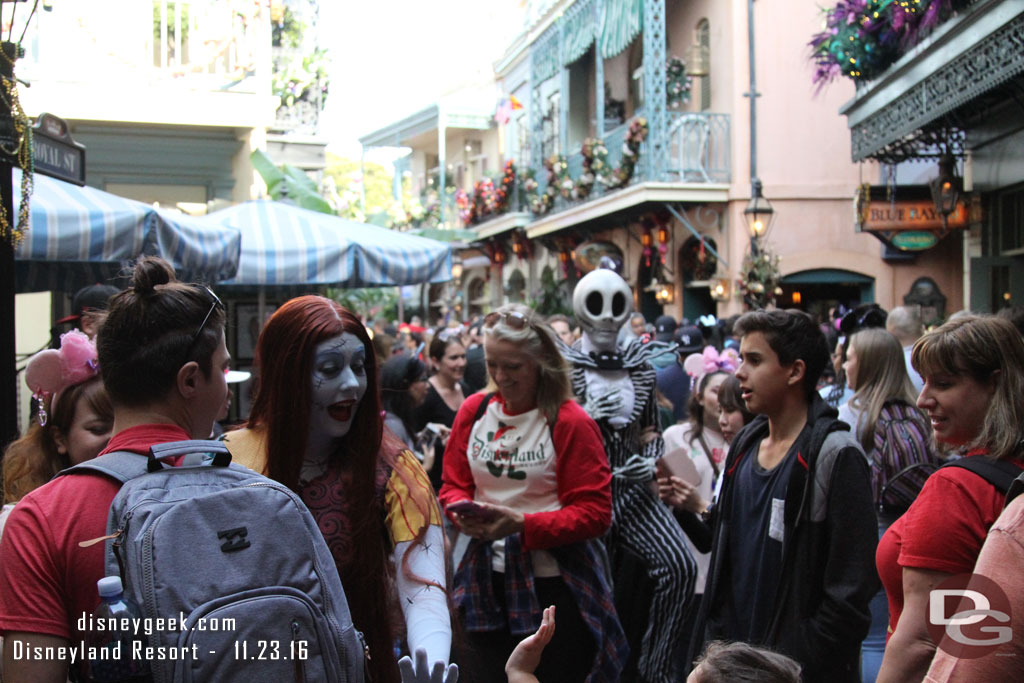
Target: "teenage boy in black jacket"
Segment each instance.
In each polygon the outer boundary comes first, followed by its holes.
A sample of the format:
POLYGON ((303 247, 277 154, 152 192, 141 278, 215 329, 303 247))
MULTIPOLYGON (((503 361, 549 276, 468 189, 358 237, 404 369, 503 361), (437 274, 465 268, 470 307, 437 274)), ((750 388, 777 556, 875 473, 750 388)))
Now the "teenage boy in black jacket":
POLYGON ((691 659, 702 650, 704 642, 716 639, 736 640, 769 647, 796 659, 803 667, 804 681, 859 682, 859 648, 870 623, 869 602, 879 586, 874 561, 877 537, 867 460, 853 435, 815 391, 815 385, 829 357, 824 335, 805 312, 775 310, 746 313, 736 324, 742 362, 737 374, 748 410, 760 415, 737 435, 727 458, 719 502, 710 513, 713 535, 713 550, 706 589, 697 622, 691 659))

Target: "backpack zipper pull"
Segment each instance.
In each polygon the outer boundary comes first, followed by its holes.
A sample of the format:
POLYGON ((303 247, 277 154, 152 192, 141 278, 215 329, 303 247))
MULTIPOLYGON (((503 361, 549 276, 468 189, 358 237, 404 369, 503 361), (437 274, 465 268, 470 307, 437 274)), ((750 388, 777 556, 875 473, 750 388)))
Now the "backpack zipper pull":
POLYGON ((357 630, 356 633, 360 642, 363 646, 364 660, 364 678, 367 683, 373 683, 373 678, 372 671, 369 666, 372 659, 370 653, 370 649, 363 633, 357 630))
POLYGON ((124 529, 118 529, 115 533, 84 541, 79 543, 79 547, 84 548, 90 547, 101 542, 112 539, 117 539, 122 533, 124 529))

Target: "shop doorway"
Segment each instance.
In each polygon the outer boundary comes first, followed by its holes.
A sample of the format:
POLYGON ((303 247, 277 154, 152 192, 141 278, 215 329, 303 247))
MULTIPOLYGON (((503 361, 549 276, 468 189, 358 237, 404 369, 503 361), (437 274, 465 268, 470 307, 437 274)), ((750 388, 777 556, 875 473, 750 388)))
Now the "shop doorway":
POLYGON ((840 305, 850 308, 862 303, 873 302, 875 297, 873 278, 850 271, 834 269, 816 269, 791 274, 783 277, 781 284, 782 295, 777 298, 776 305, 780 308, 795 308, 806 311, 822 320, 827 319, 830 311, 840 305))

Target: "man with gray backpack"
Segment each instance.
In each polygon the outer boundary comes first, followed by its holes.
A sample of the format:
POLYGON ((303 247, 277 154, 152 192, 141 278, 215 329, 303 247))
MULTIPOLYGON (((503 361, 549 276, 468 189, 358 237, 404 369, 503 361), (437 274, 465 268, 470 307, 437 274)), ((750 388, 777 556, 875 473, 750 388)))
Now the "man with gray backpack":
POLYGON ((81 675, 83 658, 102 656, 81 644, 93 625, 88 618, 99 602, 96 581, 105 576, 120 576, 127 597, 141 606, 141 618, 131 626, 141 640, 133 654, 149 665, 145 681, 362 681, 364 649, 351 621, 345 595, 330 553, 304 503, 290 490, 231 462, 221 443, 204 441, 224 403, 229 356, 224 343, 225 307, 208 288, 176 281, 172 268, 160 259, 145 258, 134 269, 132 287, 114 297, 97 342, 102 376, 115 411, 114 435, 103 454, 28 494, 11 513, 0 546, 0 628, 4 635, 4 680, 58 683, 81 675))

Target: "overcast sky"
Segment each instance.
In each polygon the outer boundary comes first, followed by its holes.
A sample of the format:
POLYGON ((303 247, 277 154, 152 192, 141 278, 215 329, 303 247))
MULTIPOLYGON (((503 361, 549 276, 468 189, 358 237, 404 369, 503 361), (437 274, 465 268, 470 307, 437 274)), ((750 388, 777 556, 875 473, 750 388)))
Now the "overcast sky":
POLYGON ((321 44, 329 49, 332 60, 330 90, 321 126, 322 134, 330 140, 329 150, 344 157, 359 158, 358 138, 428 106, 443 94, 476 77, 492 72, 492 65, 504 52, 521 30, 525 3, 521 0, 331 0, 320 4, 321 44))

